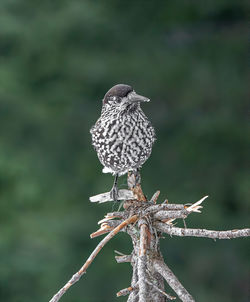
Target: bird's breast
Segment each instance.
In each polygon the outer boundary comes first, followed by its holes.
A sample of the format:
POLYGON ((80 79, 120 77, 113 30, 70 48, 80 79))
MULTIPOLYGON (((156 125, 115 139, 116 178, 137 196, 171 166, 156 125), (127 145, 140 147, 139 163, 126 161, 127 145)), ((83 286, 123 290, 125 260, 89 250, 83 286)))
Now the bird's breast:
POLYGON ((111 117, 101 120, 92 132, 92 136, 93 144, 98 154, 100 160, 104 166, 112 167, 113 170, 121 171, 127 168, 136 167, 144 163, 151 153, 152 145, 154 141, 154 130, 150 123, 145 116, 140 116, 138 113, 133 115, 119 115, 114 118, 111 117))

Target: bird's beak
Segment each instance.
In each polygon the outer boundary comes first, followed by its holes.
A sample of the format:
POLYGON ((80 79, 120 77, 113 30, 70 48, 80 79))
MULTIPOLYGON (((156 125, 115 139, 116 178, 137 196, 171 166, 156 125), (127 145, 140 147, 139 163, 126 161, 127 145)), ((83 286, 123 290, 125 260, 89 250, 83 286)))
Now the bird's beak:
POLYGON ((146 97, 142 96, 138 94, 133 91, 130 94, 129 92, 128 98, 130 103, 148 102, 151 100, 146 97))

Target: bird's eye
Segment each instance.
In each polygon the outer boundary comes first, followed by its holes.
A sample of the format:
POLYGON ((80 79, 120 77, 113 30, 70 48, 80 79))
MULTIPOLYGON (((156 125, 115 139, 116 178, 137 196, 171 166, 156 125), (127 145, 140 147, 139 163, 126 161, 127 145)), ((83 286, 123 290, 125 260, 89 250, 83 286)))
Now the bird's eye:
POLYGON ((121 102, 121 98, 116 96, 114 96, 110 99, 113 101, 117 103, 120 103, 121 102))

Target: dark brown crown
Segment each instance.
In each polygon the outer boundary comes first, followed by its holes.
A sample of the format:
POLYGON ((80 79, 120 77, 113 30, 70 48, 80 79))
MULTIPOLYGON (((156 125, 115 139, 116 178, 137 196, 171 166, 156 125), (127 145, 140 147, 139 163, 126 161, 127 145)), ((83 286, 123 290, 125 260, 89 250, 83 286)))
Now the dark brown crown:
POLYGON ((105 104, 107 100, 107 99, 114 96, 122 98, 128 95, 129 92, 133 91, 133 88, 131 86, 123 84, 118 84, 114 86, 105 94, 105 95, 103 100, 105 104))

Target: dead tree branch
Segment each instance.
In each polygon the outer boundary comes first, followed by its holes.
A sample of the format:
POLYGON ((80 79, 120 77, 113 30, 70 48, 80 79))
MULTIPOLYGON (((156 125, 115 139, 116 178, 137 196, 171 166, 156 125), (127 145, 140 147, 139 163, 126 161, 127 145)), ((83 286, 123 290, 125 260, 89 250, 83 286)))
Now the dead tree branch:
POLYGON ((108 242, 110 240, 122 229, 128 225, 128 224, 136 222, 138 218, 135 214, 133 216, 127 219, 118 226, 107 235, 97 246, 91 254, 87 260, 77 273, 73 275, 71 279, 59 290, 57 294, 53 296, 53 298, 48 302, 57 302, 62 296, 73 284, 77 282, 86 271, 89 266, 93 261, 97 255, 101 250, 108 242))
POLYGON ((250 228, 242 229, 237 229, 225 231, 218 231, 202 229, 198 229, 182 228, 166 225, 165 223, 159 222, 155 222, 154 226, 158 229, 157 230, 168 234, 172 236, 172 235, 184 237, 187 236, 195 237, 199 237, 215 239, 230 239, 242 237, 249 237, 250 235, 250 228))
POLYGON ((133 289, 130 285, 130 287, 120 290, 116 295, 117 297, 124 296, 125 296, 131 293, 134 289, 134 287, 133 289))
POLYGON ((158 291, 163 295, 167 297, 167 299, 171 300, 175 300, 176 298, 176 297, 171 296, 160 289, 152 283, 151 282, 147 280, 146 282, 158 291))
POLYGON ((148 300, 147 297, 147 286, 146 282, 147 278, 146 274, 147 266, 147 261, 146 257, 147 247, 148 238, 147 234, 148 232, 148 228, 145 220, 141 219, 139 222, 140 232, 140 242, 139 246, 138 265, 138 275, 139 295, 139 302, 145 302, 148 300))
MULTIPOLYGON (((160 249, 160 239, 162 233, 183 237, 185 236, 202 237, 216 239, 229 239, 250 236, 250 229, 219 231, 200 229, 179 228, 173 225, 173 220, 186 218, 192 213, 201 213, 202 203, 208 196, 203 197, 198 201, 192 204, 169 204, 167 200, 160 204, 156 204, 160 191, 156 192, 148 202, 141 188, 139 174, 128 173, 128 184, 129 190, 119 190, 119 199, 124 200, 123 207, 123 211, 114 212, 106 214, 104 218, 99 221, 100 228, 89 236, 92 238, 109 233, 96 247, 87 260, 77 273, 67 282, 49 302, 57 302, 70 287, 79 280, 104 246, 120 231, 125 232, 131 237, 133 246, 131 255, 125 255, 119 252, 115 258, 118 263, 123 263, 127 262, 131 264, 133 272, 130 286, 117 292, 117 297, 129 295, 127 302, 164 302, 176 299, 165 292, 165 280, 183 302, 195 302, 194 298, 187 291, 174 274, 164 262, 160 249)), ((110 194, 107 192, 91 197, 90 201, 101 203, 110 200, 110 194)))
POLYGON ((122 263, 131 262, 131 260, 132 256, 130 255, 122 255, 118 256, 115 256, 115 258, 117 262, 118 263, 122 263))
POLYGON ((161 274, 170 286, 176 293, 181 300, 181 301, 186 302, 192 302, 196 301, 194 299, 183 286, 174 274, 165 263, 161 260, 155 259, 153 263, 153 265, 156 271, 161 274))

